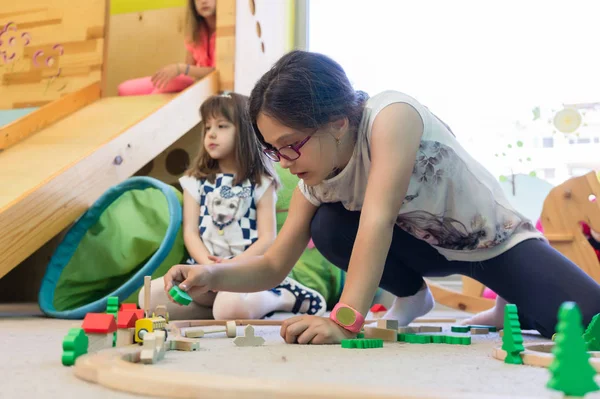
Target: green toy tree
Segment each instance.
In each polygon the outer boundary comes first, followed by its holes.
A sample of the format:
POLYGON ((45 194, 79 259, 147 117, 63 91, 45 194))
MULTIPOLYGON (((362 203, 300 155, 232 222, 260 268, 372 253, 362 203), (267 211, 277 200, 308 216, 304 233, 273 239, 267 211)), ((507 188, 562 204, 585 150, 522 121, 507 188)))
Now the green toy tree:
POLYGON ((596 372, 589 361, 589 356, 583 336, 582 316, 578 307, 574 302, 564 302, 559 310, 555 345, 552 351, 555 356, 549 368, 552 376, 547 384, 548 388, 562 392, 567 396, 581 396, 600 389, 594 380, 596 372))
POLYGON ((585 342, 587 346, 587 351, 600 351, 600 314, 596 314, 593 318, 587 328, 583 336, 585 342))
POLYGON ((507 354, 505 359, 505 363, 512 364, 524 364, 520 354, 524 350, 523 341, 516 305, 512 304, 508 304, 505 306, 503 343, 502 348, 507 354))

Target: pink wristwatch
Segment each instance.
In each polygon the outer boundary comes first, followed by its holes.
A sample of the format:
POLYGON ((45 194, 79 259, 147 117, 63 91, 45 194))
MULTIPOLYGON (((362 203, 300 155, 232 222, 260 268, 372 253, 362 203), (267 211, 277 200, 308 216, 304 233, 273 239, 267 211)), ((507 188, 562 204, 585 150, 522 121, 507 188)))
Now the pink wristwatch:
POLYGON ((351 332, 355 333, 359 333, 364 323, 364 317, 357 311, 353 308, 348 305, 341 303, 337 303, 333 309, 330 314, 330 319, 345 329, 351 332))

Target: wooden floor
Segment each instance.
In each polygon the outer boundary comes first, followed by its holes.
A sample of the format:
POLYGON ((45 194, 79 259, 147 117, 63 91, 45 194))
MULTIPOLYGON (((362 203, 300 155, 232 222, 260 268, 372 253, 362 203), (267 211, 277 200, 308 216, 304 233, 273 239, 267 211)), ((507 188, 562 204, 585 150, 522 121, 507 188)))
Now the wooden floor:
POLYGON ((103 98, 66 118, 33 135, 19 144, 9 148, 0 154, 0 182, 10 182, 10 184, 4 184, 0 193, 0 212, 21 199, 41 184, 87 156, 98 148, 141 120, 171 100, 174 95, 151 95, 153 96, 103 98))

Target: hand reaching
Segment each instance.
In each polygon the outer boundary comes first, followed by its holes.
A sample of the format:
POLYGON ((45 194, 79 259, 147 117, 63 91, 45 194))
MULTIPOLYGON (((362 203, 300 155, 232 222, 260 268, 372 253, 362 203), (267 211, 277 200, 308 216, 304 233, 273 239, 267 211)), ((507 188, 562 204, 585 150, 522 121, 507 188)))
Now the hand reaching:
POLYGON ((182 73, 178 64, 172 64, 164 67, 158 71, 152 76, 151 80, 155 88, 162 89, 170 82, 176 77, 182 73))
POLYGON ((169 290, 173 287, 176 282, 180 282, 179 287, 186 292, 193 288, 197 293, 205 293, 213 289, 213 281, 211 272, 206 266, 202 265, 175 265, 164 275, 165 291, 170 299, 169 290))
POLYGON ((296 316, 288 319, 283 322, 280 333, 282 337, 287 343, 310 344, 338 344, 344 339, 356 338, 355 334, 341 327, 328 318, 314 316, 304 315, 302 316, 296 316))

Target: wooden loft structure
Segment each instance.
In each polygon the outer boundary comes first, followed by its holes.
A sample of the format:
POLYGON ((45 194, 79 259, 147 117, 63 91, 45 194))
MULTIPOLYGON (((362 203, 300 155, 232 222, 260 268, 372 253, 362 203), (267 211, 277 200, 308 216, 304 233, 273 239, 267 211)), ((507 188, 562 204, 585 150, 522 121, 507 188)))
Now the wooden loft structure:
POLYGON ((0 111, 28 107, 40 107, 0 129, 0 279, 76 220, 107 189, 129 177, 199 123, 199 107, 206 98, 222 90, 232 90, 234 77, 236 0, 221 0, 217 1, 217 61, 216 70, 181 93, 135 97, 106 96, 109 46, 109 0, 29 0, 25 2, 3 2, 0 9, 0 111))

